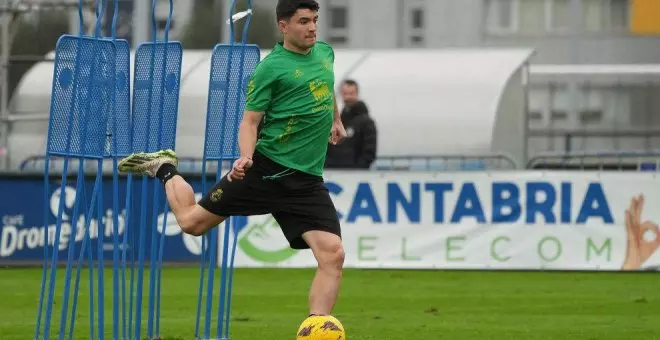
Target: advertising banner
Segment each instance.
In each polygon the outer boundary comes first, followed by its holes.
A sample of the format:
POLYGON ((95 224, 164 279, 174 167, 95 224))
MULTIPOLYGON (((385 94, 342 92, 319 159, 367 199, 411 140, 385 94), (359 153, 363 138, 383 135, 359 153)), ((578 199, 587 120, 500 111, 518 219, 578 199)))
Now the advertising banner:
MULTIPOLYGON (((660 180, 650 173, 524 172, 478 172, 446 173, 404 172, 345 172, 327 171, 326 184, 337 208, 346 254, 346 267, 424 269, 444 268, 463 269, 656 270, 660 267, 660 210, 660 180)), ((0 261, 41 261, 43 257, 44 210, 50 218, 49 232, 53 232, 59 198, 59 185, 49 187, 49 208, 43 209, 44 186, 40 178, 0 178, 0 261)), ((310 250, 299 251, 290 249, 277 224, 270 215, 239 218, 236 225, 241 231, 237 238, 236 267, 314 267, 316 264, 310 250)), ((173 215, 169 212, 165 229, 164 261, 169 262, 199 262, 201 238, 183 234, 173 215)), ((129 225, 139 226, 142 187, 138 179, 132 187, 133 212, 127 222, 122 214, 119 225, 121 236, 129 225)), ((112 258, 112 218, 104 224, 102 235, 107 260, 112 258)), ((112 216, 112 180, 107 178, 103 187, 103 205, 106 216, 112 216)), ((65 194, 65 218, 71 218, 75 187, 71 182, 65 194)), ((150 254, 152 204, 148 201, 146 255, 150 254)), ((201 178, 187 177, 199 199, 201 195, 201 178)), ((122 179, 120 186, 120 208, 124 211, 127 183, 122 179)), ((158 204, 158 237, 162 229, 164 199, 158 204)), ((59 246, 60 258, 66 255, 67 243, 63 240, 59 246)), ((90 178, 85 191, 90 198, 94 182, 90 178)), ((137 240, 140 228, 134 227, 128 235, 137 240)), ((97 240, 99 233, 92 222, 92 239, 97 240)), ((154 188, 149 185, 147 197, 151 200, 154 188)), ((71 235, 70 225, 67 230, 63 235, 71 235)))
MULTIPOLYGON (((426 173, 394 172, 327 172, 326 181, 340 216, 346 256, 346 266, 363 268, 541 269, 580 270, 653 270, 660 267, 660 209, 660 179, 649 173, 524 172, 426 173)), ((249 217, 247 228, 241 233, 239 243, 243 245, 237 256, 238 266, 262 266, 304 267, 316 265, 310 251, 290 251, 274 221, 267 216, 249 217)))
MULTIPOLYGON (((74 218, 77 181, 75 177, 68 178, 63 195, 61 195, 60 178, 54 178, 49 181, 47 193, 43 178, 36 176, 25 177, 11 176, 0 177, 0 262, 43 262, 45 242, 47 238, 51 253, 55 236, 57 217, 60 203, 63 199, 63 209, 60 241, 57 245, 59 261, 67 261, 70 237, 75 237, 75 260, 78 257, 85 233, 86 217, 89 213, 95 181, 94 177, 86 178, 83 190, 79 190, 78 194, 84 193, 80 200, 77 223, 73 222, 74 218), (45 218, 48 218, 48 227, 44 228, 45 218)), ((127 181, 124 177, 119 180, 118 191, 118 230, 119 242, 123 244, 124 236, 128 237, 127 257, 130 259, 132 253, 137 263, 140 235, 140 231, 144 229, 144 251, 146 262, 151 256, 152 231, 156 230, 156 239, 160 241, 165 206, 164 191, 160 182, 158 186, 160 199, 156 206, 156 221, 154 217, 154 180, 150 180, 144 188, 141 178, 135 178, 131 186, 131 205, 130 214, 126 215, 127 181), (144 222, 142 219, 144 206, 144 222)), ((102 240, 104 258, 110 262, 113 257, 113 244, 114 232, 113 182, 111 177, 105 177, 100 188, 100 202, 103 208, 99 225, 98 198, 91 212, 91 220, 88 227, 90 236, 93 259, 98 259, 98 240, 102 240)), ((183 235, 179 227, 175 229, 167 228, 165 232, 163 258, 165 262, 198 262, 201 251, 201 238, 183 235)), ((193 183, 197 191, 201 191, 201 179, 197 178, 193 183)), ((89 258, 87 252, 84 258, 89 258)))

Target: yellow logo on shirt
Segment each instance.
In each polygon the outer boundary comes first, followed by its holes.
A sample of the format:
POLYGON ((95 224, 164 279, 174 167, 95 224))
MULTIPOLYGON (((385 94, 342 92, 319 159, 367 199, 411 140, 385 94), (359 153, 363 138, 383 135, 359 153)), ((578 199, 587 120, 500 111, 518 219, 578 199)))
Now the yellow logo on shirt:
POLYGON ((255 83, 253 79, 250 79, 247 86, 247 96, 250 97, 252 96, 255 89, 255 83))
POLYGON ((297 69, 296 68, 295 75, 294 74, 295 78, 297 78, 303 76, 304 74, 301 70, 297 69))
POLYGON ((316 102, 321 102, 331 98, 332 94, 327 84, 323 81, 318 79, 310 82, 309 85, 310 90, 316 102))
POLYGON ((296 126, 297 122, 296 117, 292 116, 289 120, 286 127, 284 131, 279 137, 279 142, 282 143, 287 142, 290 138, 294 128, 296 126))
POLYGON ((326 58, 322 63, 324 68, 328 71, 332 72, 333 71, 333 67, 332 62, 330 58, 326 58))

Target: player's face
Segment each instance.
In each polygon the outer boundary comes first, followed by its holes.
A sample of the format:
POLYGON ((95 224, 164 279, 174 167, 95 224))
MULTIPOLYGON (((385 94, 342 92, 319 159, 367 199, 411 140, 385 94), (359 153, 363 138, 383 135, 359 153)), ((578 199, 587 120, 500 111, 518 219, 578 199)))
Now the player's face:
POLYGON ((293 45, 301 49, 307 49, 312 47, 316 42, 317 25, 318 17, 318 12, 307 9, 299 9, 290 19, 288 22, 281 22, 280 24, 286 40, 293 45))
POLYGON ((357 102, 358 100, 358 92, 356 86, 350 85, 345 83, 342 87, 341 91, 341 95, 343 99, 346 104, 351 105, 357 102))

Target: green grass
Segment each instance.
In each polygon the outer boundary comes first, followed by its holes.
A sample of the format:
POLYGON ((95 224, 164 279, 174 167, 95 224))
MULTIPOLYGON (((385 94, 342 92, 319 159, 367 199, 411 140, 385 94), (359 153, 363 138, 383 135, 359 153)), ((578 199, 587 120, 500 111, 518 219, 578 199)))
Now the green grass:
MULTIPOLYGON (((520 339, 530 340, 541 339, 626 339, 660 340, 660 275, 648 273, 470 272, 346 270, 339 301, 334 313, 346 327, 348 340, 404 340, 449 339, 453 340, 520 339)), ((232 321, 232 340, 293 340, 298 326, 307 313, 307 290, 313 274, 312 270, 238 269, 235 275, 232 321)), ((15 339, 30 339, 33 335, 42 269, 0 269, 0 338, 4 340, 15 339)), ((198 281, 198 268, 165 268, 163 276, 161 334, 166 339, 193 339, 198 281)), ((89 339, 88 294, 87 275, 83 274, 74 339, 89 339)), ((106 338, 111 339, 112 310, 109 297, 106 301, 106 338)), ((106 273, 106 296, 112 294, 111 273, 106 273)), ((56 307, 61 307, 62 275, 61 269, 56 307)), ((53 327, 59 325, 59 312, 54 315, 53 327)), ((145 281, 145 292, 148 288, 148 274, 145 281)))

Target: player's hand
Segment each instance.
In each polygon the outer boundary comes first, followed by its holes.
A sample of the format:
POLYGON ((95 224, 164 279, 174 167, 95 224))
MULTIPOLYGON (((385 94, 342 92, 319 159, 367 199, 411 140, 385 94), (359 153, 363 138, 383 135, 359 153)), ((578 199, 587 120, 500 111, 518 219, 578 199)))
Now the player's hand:
POLYGON ((625 220, 627 239, 627 248, 626 257, 623 266, 623 270, 637 270, 649 259, 660 246, 660 227, 656 224, 650 221, 642 221, 641 219, 644 201, 644 197, 640 195, 632 200, 629 207, 625 214, 626 218, 625 220), (653 234, 654 238, 648 240, 644 237, 648 233, 653 234))
POLYGON ((331 144, 336 145, 342 142, 347 136, 347 134, 341 121, 336 119, 333 123, 331 131, 330 142, 331 144))
POLYGON ((252 159, 247 157, 241 157, 235 161, 231 170, 227 177, 228 181, 239 180, 243 179, 245 176, 246 170, 252 167, 253 163, 252 159))

